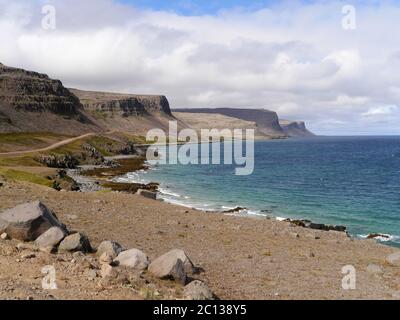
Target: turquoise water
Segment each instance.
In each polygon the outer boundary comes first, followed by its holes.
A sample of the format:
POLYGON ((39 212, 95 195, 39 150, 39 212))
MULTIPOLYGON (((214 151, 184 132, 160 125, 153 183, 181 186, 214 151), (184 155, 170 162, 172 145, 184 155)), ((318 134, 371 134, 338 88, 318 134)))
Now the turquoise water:
POLYGON ((146 172, 129 174, 122 180, 147 182, 156 181, 161 183, 162 197, 167 201, 206 210, 220 210, 239 206, 248 208, 248 214, 268 215, 277 217, 302 218, 315 222, 346 225, 352 235, 361 237, 376 232, 390 235, 389 244, 400 244, 400 137, 325 137, 321 138, 280 140, 255 142, 255 172, 248 176, 235 176, 235 165, 159 165, 146 172))

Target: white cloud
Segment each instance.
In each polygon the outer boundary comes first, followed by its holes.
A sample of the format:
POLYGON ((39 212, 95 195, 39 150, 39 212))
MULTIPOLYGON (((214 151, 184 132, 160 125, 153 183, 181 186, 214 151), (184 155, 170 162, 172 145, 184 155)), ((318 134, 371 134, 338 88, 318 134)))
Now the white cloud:
POLYGON ((390 105, 386 106, 374 107, 371 108, 366 112, 361 115, 365 117, 388 115, 391 115, 399 110, 399 108, 395 105, 390 105))
POLYGON ((257 11, 225 10, 214 16, 181 16, 175 13, 138 10, 109 0, 86 0, 52 1, 57 10, 57 30, 51 31, 41 30, 41 1, 17 0, 0 0, 0 38, 1 44, 0 61, 6 64, 40 71, 60 79, 69 86, 91 89, 138 93, 158 93, 167 95, 173 107, 263 107, 278 111, 284 118, 306 120, 311 128, 319 133, 400 133, 400 129, 394 119, 399 113, 389 108, 400 104, 400 49, 392 35, 399 27, 400 8, 390 3, 356 6, 358 28, 352 32, 341 29, 341 3, 324 1, 319 4, 302 5, 285 2, 257 11), (386 125, 370 122, 375 117, 386 117, 386 125))

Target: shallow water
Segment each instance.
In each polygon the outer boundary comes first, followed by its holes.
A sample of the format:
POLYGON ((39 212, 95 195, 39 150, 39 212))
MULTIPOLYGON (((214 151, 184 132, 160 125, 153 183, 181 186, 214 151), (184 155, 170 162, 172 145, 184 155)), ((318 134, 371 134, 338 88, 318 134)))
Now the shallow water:
POLYGON ((167 201, 205 210, 222 210, 239 206, 248 208, 248 214, 272 215, 277 217, 304 218, 315 222, 346 225, 351 234, 360 237, 376 232, 391 235, 387 244, 400 244, 400 137, 323 137, 319 138, 265 141, 255 142, 255 172, 248 176, 235 176, 235 165, 158 165, 149 171, 129 174, 121 180, 148 182, 156 181, 161 183, 161 197, 167 201))

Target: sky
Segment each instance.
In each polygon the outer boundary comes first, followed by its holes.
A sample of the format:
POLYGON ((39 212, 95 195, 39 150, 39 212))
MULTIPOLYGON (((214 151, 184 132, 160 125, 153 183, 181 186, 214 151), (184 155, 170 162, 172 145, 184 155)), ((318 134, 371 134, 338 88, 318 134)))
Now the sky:
POLYGON ((375 135, 400 134, 400 2, 396 1, 330 1, 214 0, 208 1, 190 0, 0 0, 0 63, 42 72, 61 80, 66 86, 84 89, 147 94, 165 94, 173 108, 220 107, 247 108, 263 108, 277 111, 281 118, 292 120, 304 120, 312 131, 324 135, 375 135), (49 14, 46 5, 54 6, 54 25, 49 14))

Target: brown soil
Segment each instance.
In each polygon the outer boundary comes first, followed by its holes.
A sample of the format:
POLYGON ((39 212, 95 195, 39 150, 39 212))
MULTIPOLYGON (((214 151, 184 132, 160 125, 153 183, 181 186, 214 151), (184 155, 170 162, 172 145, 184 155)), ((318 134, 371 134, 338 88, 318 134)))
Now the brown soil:
MULTIPOLYGON (((272 220, 241 217, 195 211, 134 195, 112 192, 83 193, 67 192, 58 192, 49 188, 23 183, 3 182, 0 192, 0 211, 27 201, 39 199, 55 211, 61 221, 65 222, 72 229, 86 232, 95 247, 104 239, 116 240, 128 248, 139 248, 149 255, 150 260, 174 248, 183 248, 196 265, 205 270, 198 278, 206 282, 221 299, 394 299, 400 289, 400 267, 392 266, 385 262, 386 256, 398 249, 376 244, 374 240, 351 240, 344 233, 310 230, 294 226, 289 223, 272 220), (342 270, 345 265, 353 265, 357 272, 357 290, 342 290, 342 270), (380 265, 382 273, 376 274, 366 271, 369 264, 380 265)), ((0 298, 25 298, 29 296, 34 298, 85 299, 121 299, 154 298, 154 290, 161 292, 158 298, 180 298, 181 287, 171 282, 139 278, 128 285, 118 284, 104 287, 98 278, 90 282, 84 272, 70 262, 71 256, 61 257, 38 253, 35 258, 24 260, 15 248, 16 242, 0 240, 0 298), (58 289, 50 292, 42 290, 40 284, 42 277, 41 268, 48 264, 56 266, 58 289)))

